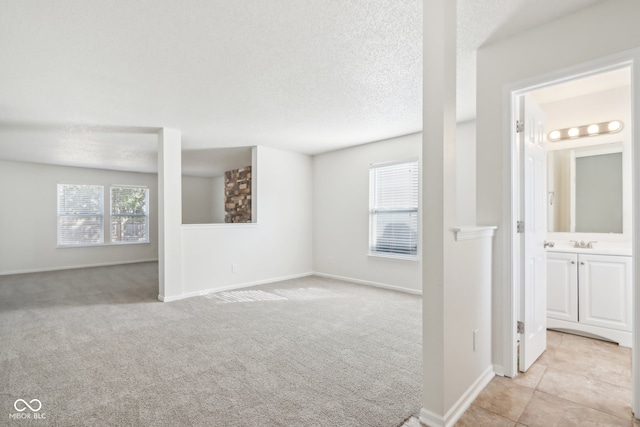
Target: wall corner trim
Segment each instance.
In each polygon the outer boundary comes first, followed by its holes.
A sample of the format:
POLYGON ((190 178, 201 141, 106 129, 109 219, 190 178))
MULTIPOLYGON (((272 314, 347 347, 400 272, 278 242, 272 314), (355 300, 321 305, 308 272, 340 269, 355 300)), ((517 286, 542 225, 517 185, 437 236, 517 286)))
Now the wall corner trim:
POLYGON ((313 276, 314 272, 307 272, 303 273, 285 276, 266 279, 232 285, 224 286, 185 293, 173 296, 168 296, 158 295, 158 299, 163 302, 170 302, 192 297, 197 296, 207 295, 207 294, 220 292, 239 289, 260 285, 300 278, 304 277, 313 276))
POLYGON ((390 285, 383 283, 353 278, 330 274, 318 272, 314 272, 313 275, 320 277, 343 281, 357 284, 375 287, 392 290, 400 292, 407 293, 415 295, 422 295, 422 291, 413 289, 390 285))
POLYGON ((494 364, 493 367, 493 369, 496 375, 498 376, 502 376, 502 377, 506 376, 505 374, 505 370, 502 364, 494 364))
POLYGON ((158 258, 152 258, 148 259, 144 259, 121 261, 113 261, 100 263, 96 263, 73 265, 50 267, 46 267, 27 269, 0 271, 0 276, 35 273, 56 271, 78 269, 101 267, 140 263, 153 262, 158 262, 158 258))
POLYGON ((484 238, 488 238, 492 237, 495 233, 497 226, 462 226, 451 229, 455 235, 455 240, 457 241, 477 239, 484 238))
POLYGON ((476 380, 447 412, 444 417, 424 408, 421 409, 420 414, 419 421, 424 424, 431 427, 452 427, 461 417, 480 393, 489 383, 495 376, 493 366, 489 366, 476 380))

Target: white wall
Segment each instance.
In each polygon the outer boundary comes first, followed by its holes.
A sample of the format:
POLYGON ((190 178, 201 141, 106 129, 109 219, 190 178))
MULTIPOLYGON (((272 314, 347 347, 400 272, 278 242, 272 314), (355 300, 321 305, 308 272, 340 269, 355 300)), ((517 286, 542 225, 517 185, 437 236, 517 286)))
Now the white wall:
MULTIPOLYGON (((26 163, 4 161, 0 161, 0 198, 2 205, 0 212, 0 274, 59 269, 93 265, 153 260, 158 259, 157 230, 158 226, 157 209, 157 175, 26 163), (104 185, 106 195, 111 184, 123 184, 148 186, 150 190, 149 200, 150 216, 150 243, 130 245, 106 245, 93 247, 71 248, 57 248, 57 183, 104 185)), ((109 240, 105 230, 105 241, 109 240)))
POLYGON ((640 2, 633 0, 613 0, 598 3, 575 14, 559 19, 510 39, 479 49, 477 57, 477 188, 477 220, 479 224, 500 224, 494 253, 493 318, 493 330, 494 334, 493 357, 497 370, 503 367, 506 359, 512 357, 511 350, 503 345, 506 339, 504 335, 505 322, 510 322, 506 309, 505 290, 510 284, 509 270, 511 251, 504 229, 513 226, 507 216, 509 210, 503 207, 509 199, 510 173, 507 162, 511 145, 507 134, 510 126, 504 107, 505 87, 552 72, 640 46, 640 28, 637 24, 637 18, 640 14, 640 2))
POLYGON ((462 226, 475 224, 476 218, 476 126, 475 121, 467 121, 462 123, 458 123, 456 129, 456 185, 457 189, 456 196, 456 219, 457 224, 462 226))
POLYGON ((313 185, 314 207, 313 240, 314 267, 316 272, 363 282, 371 282, 387 286, 405 289, 418 293, 422 290, 420 262, 368 256, 369 216, 369 165, 376 163, 420 159, 422 134, 414 134, 398 138, 367 144, 314 156, 313 161, 313 185))
POLYGON ((260 207, 258 224, 194 225, 183 225, 183 296, 196 294, 206 290, 220 289, 258 282, 309 274, 313 271, 312 260, 312 161, 310 156, 259 146, 257 156, 257 201, 260 207), (237 273, 232 273, 232 264, 237 264, 237 273))
POLYGON ((212 178, 212 182, 211 201, 212 223, 225 223, 225 177, 223 176, 212 178))
POLYGON ((213 180, 209 178, 186 176, 182 176, 182 218, 183 224, 202 224, 213 223, 213 180))
POLYGON ((458 240, 452 230, 463 221, 473 221, 472 211, 467 217, 461 211, 467 202, 465 193, 473 191, 473 180, 461 170, 473 157, 466 148, 474 143, 467 126, 456 125, 456 3, 449 0, 431 0, 426 2, 423 19, 425 30, 423 42, 424 49, 423 140, 423 193, 424 197, 423 230, 423 406, 419 418, 424 424, 434 426, 453 426, 494 374, 491 363, 491 282, 492 230, 481 230, 487 235, 477 239, 476 229, 464 236, 470 240, 458 240), (474 330, 478 339, 474 348, 474 330))

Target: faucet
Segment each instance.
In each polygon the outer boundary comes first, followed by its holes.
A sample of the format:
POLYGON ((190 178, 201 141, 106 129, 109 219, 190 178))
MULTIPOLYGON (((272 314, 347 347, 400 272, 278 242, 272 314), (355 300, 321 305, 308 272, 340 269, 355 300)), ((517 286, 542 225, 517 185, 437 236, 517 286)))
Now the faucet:
POLYGON ((597 241, 591 241, 587 242, 583 241, 576 241, 570 240, 572 241, 569 241, 574 243, 574 248, 579 248, 592 249, 593 247, 593 243, 597 243, 597 241))

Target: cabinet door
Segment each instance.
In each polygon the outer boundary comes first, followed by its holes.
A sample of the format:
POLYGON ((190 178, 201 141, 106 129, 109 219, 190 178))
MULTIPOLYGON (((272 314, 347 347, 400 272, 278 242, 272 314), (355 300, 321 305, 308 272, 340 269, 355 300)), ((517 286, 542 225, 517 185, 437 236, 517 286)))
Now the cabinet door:
POLYGON ((578 322, 578 295, 577 272, 577 264, 578 258, 577 254, 547 252, 547 317, 562 320, 578 322))
POLYGON ((631 331, 632 311, 632 268, 631 257, 622 256, 582 255, 578 256, 579 266, 578 272, 579 278, 579 319, 581 323, 608 328, 626 331, 631 331))

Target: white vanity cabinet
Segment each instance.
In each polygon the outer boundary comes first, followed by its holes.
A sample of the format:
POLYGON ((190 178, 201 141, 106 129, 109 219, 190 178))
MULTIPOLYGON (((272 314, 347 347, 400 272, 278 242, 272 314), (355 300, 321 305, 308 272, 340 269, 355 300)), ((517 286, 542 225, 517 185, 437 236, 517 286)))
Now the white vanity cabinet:
POLYGON ((572 330, 596 335, 617 342, 622 346, 631 347, 632 295, 632 258, 628 256, 557 252, 547 252, 547 327, 552 328, 572 330))

